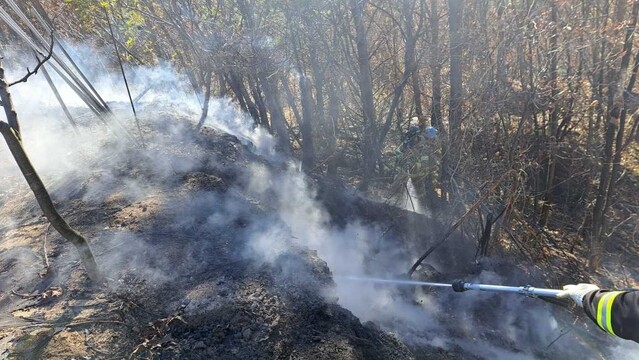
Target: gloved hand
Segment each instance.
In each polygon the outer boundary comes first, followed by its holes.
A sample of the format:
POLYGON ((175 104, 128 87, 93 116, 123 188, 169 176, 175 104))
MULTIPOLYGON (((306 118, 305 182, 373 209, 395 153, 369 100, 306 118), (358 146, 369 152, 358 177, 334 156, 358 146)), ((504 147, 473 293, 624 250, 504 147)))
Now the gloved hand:
POLYGON ((585 283, 581 283, 576 285, 566 285, 563 287, 563 291, 558 294, 558 298, 565 298, 569 297, 573 299, 578 305, 583 306, 583 298, 588 292, 601 289, 597 285, 585 283))

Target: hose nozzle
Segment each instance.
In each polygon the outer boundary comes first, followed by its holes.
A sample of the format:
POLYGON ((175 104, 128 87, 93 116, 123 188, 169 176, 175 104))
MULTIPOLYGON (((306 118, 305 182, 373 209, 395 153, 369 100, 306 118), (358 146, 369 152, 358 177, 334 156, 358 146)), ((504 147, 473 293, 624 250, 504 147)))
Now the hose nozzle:
POLYGON ((456 292, 463 292, 467 290, 468 290, 465 286, 466 283, 461 279, 457 279, 459 280, 455 280, 452 284, 452 289, 456 292))

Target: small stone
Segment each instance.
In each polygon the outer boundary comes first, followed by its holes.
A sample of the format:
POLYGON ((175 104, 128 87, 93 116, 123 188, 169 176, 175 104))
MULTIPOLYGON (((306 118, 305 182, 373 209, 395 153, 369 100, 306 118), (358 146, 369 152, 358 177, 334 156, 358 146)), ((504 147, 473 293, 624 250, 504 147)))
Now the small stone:
POLYGON ((202 341, 198 341, 194 344, 193 348, 196 349, 202 349, 206 348, 206 346, 204 342, 202 341))
POLYGON ((242 335, 245 340, 248 340, 251 336, 252 332, 250 328, 247 328, 242 331, 242 335))

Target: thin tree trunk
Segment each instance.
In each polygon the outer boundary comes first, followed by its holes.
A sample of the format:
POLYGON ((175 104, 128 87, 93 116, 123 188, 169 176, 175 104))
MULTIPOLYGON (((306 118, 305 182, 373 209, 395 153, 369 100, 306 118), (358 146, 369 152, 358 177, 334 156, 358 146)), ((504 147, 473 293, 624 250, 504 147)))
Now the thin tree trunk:
MULTIPOLYGON (((621 157, 623 148, 626 113, 624 102, 624 85, 631 58, 632 43, 639 13, 639 2, 634 2, 632 10, 631 21, 626 31, 623 47, 623 57, 618 71, 610 75, 610 84, 608 90, 608 103, 607 126, 604 149, 605 155, 600 176, 599 188, 592 218, 593 219, 590 240, 589 268, 594 271, 599 269, 605 248, 606 214, 609 208, 611 199, 614 195, 617 180, 621 171, 621 157)), ((624 3, 619 1, 616 11, 616 21, 621 22, 624 12, 624 3)))
POLYGON ((300 130, 302 134, 303 141, 302 168, 305 171, 310 171, 314 168, 315 154, 313 136, 313 124, 317 122, 315 117, 315 113, 311 88, 309 81, 305 76, 300 76, 300 87, 303 116, 302 121, 300 124, 300 130))
POLYGON ((550 50, 550 75, 551 87, 551 100, 553 103, 552 110, 549 116, 549 133, 547 138, 550 143, 546 173, 544 194, 539 224, 546 227, 550 217, 551 211, 552 196, 556 169, 556 159, 558 128, 559 99, 557 99, 558 94, 557 81, 558 49, 558 38, 557 28, 558 24, 557 17, 558 17, 556 4, 551 3, 551 21, 553 25, 550 40, 551 45, 550 50))
POLYGON ((209 105, 211 96, 212 81, 211 80, 212 74, 212 70, 208 69, 204 79, 205 92, 204 97, 201 116, 196 127, 196 131, 200 131, 206 120, 208 116, 209 105))
POLYGON ((276 140, 276 146, 277 150, 285 154, 290 154, 290 144, 287 126, 282 107, 279 98, 279 93, 273 79, 274 77, 269 78, 271 79, 263 79, 262 83, 265 93, 269 95, 266 97, 266 101, 271 117, 271 125, 274 129, 276 140))
POLYGON ((227 96, 227 91, 228 91, 227 87, 227 83, 222 73, 217 72, 216 76, 218 83, 219 89, 218 96, 219 98, 223 98, 227 96))
POLYGON ((441 131, 442 130, 442 110, 441 106, 442 102, 442 91, 441 86, 442 82, 441 73, 441 58, 439 40, 439 15, 438 4, 439 0, 431 0, 430 28, 431 32, 431 43, 432 51, 430 57, 430 64, 432 75, 432 94, 431 117, 431 125, 441 131))
POLYGON ((328 154, 329 158, 327 168, 327 173, 330 175, 336 175, 337 173, 338 158, 337 153, 337 131, 340 114, 340 107, 338 95, 338 87, 334 84, 334 80, 329 82, 328 100, 329 104, 328 107, 329 113, 328 130, 326 131, 328 148, 328 154))
POLYGON ((380 132, 379 137, 376 141, 378 148, 376 148, 376 160, 381 152, 381 147, 388 132, 392 125, 392 120, 399 105, 404 89, 415 69, 417 65, 415 61, 415 51, 416 39, 413 28, 414 26, 413 18, 414 4, 409 0, 404 0, 402 7, 402 15, 406 24, 405 37, 405 47, 403 63, 404 69, 400 83, 394 88, 393 96, 385 122, 380 132))
POLYGON ((9 127, 13 129, 17 138, 20 139, 20 128, 16 112, 12 102, 12 98, 7 86, 8 82, 6 80, 3 66, 2 62, 2 58, 0 56, 0 101, 2 106, 3 106, 7 121, 9 127))
POLYGON ((60 94, 52 80, 48 71, 44 65, 41 69, 46 80, 53 92, 65 115, 71 124, 74 129, 78 127, 72 116, 60 94))
POLYGON ((259 123, 265 128, 272 133, 272 124, 269 123, 269 118, 268 113, 267 106, 265 102, 262 90, 258 79, 253 79, 253 77, 249 76, 248 81, 251 91, 252 96, 254 100, 255 107, 256 107, 259 114, 259 118, 263 120, 259 123))
POLYGON ((444 145, 444 155, 442 159, 442 179, 441 183, 443 195, 450 199, 453 193, 452 174, 453 165, 457 162, 461 146, 459 142, 462 117, 462 102, 463 98, 462 85, 462 54, 461 29, 461 24, 463 16, 463 4, 462 0, 449 0, 449 14, 448 18, 450 43, 449 47, 450 67, 450 71, 449 75, 450 81, 449 116, 449 136, 447 144, 444 145))
POLYGON ((370 62, 370 55, 364 22, 364 12, 363 3, 358 0, 351 0, 351 12, 355 23, 357 55, 359 72, 359 77, 358 82, 362 106, 364 125, 364 129, 362 145, 363 161, 363 177, 360 186, 361 190, 366 191, 374 172, 376 157, 377 122, 374 105, 374 100, 370 62))
MULTIPOLYGON (((430 116, 430 125, 439 130, 443 136, 442 103, 442 72, 441 55, 439 39, 439 0, 431 0, 430 5, 430 19, 431 47, 432 49, 429 62, 432 75, 431 85, 432 97, 430 116)), ((448 199, 448 186, 446 186, 448 155, 448 146, 446 142, 442 142, 442 154, 443 154, 439 168, 440 197, 443 199, 448 199)))
POLYGON ((600 180, 595 203, 592 213, 592 219, 591 228, 589 236, 590 253, 589 258, 589 268, 596 271, 599 267, 603 253, 603 243, 602 238, 605 222, 605 215, 604 211, 607 198, 606 192, 611 170, 610 164, 614 155, 612 149, 616 131, 616 124, 612 119, 608 122, 605 139, 604 154, 602 167, 599 178, 600 180))
POLYGON ((61 236, 72 243, 76 248, 80 256, 80 258, 89 276, 94 282, 99 283, 103 280, 88 243, 82 235, 68 225, 55 208, 49 194, 25 152, 20 141, 15 132, 7 123, 0 121, 0 130, 14 158, 33 193, 41 209, 51 224, 61 236))
POLYGON ((316 41, 313 39, 309 39, 311 68, 314 80, 315 96, 315 108, 316 116, 319 125, 321 123, 325 133, 330 129, 330 125, 325 117, 324 90, 325 74, 318 61, 318 54, 316 41))
POLYGON ((97 283, 103 280, 91 251, 89 245, 82 235, 70 227, 57 211, 53 203, 47 190, 29 159, 22 145, 19 135, 19 121, 11 100, 11 96, 8 90, 3 67, 2 60, 0 57, 0 100, 7 116, 11 123, 6 123, 0 120, 0 130, 14 158, 29 186, 33 192, 40 207, 51 224, 62 236, 73 244, 79 252, 80 258, 90 278, 97 283))
POLYGON ((450 137, 453 144, 457 143, 462 119, 462 103, 463 99, 462 84, 462 53, 461 26, 463 15, 463 0, 449 0, 449 21, 450 43, 450 100, 449 117, 450 137))
POLYGON ((231 72, 228 74, 227 81, 231 89, 235 94, 237 99, 240 104, 241 108, 248 112, 254 120, 255 123, 263 125, 263 127, 266 122, 266 128, 268 128, 268 119, 262 118, 257 108, 253 103, 250 98, 241 80, 238 76, 231 72))
POLYGON ((413 100, 415 107, 415 114, 419 121, 420 128, 424 129, 427 126, 431 125, 428 121, 424 114, 422 103, 422 93, 419 76, 419 73, 416 68, 412 75, 412 79, 413 100))

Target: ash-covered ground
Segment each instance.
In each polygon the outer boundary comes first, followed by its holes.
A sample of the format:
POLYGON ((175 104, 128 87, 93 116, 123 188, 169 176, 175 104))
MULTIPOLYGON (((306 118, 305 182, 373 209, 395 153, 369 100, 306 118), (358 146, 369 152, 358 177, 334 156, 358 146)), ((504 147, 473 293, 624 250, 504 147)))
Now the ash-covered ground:
MULTIPOLYGON (((56 110, 41 108, 22 117, 24 144, 65 219, 86 236, 109 283, 107 287, 91 286, 72 247, 51 230, 6 149, 0 146, 2 188, 0 198, 0 357, 63 359, 73 358, 328 359, 631 359, 637 347, 605 336, 577 312, 516 295, 478 293, 357 283, 341 276, 401 277, 420 254, 443 235, 450 224, 362 197, 340 180, 304 176, 295 162, 278 156, 272 151, 272 140, 266 132, 252 128, 251 121, 227 100, 214 101, 208 126, 197 134, 192 130, 197 114, 177 104, 150 102, 139 109, 144 147, 135 130, 123 104, 111 104, 117 114, 105 127, 89 116, 79 116, 80 126, 75 131, 64 124, 56 110)), ((479 264, 473 263, 474 243, 455 236, 426 260, 428 265, 420 268, 414 278, 446 282, 462 277, 471 282, 511 285, 540 284, 544 275, 531 266, 516 266, 497 259, 485 259, 479 264)))

